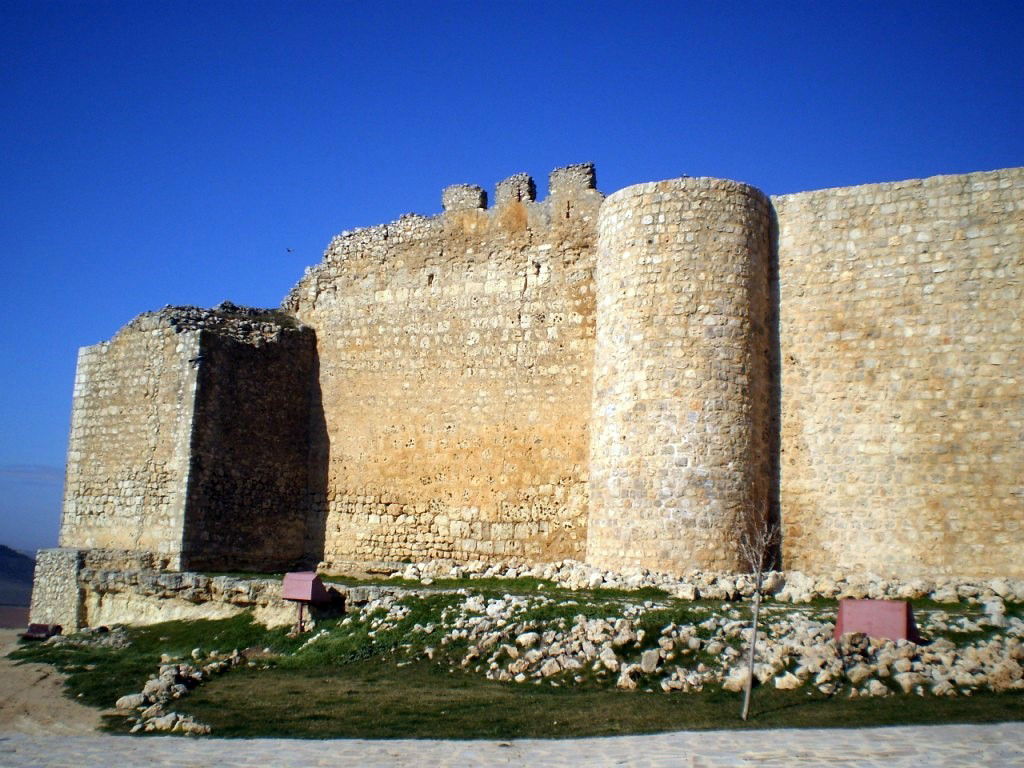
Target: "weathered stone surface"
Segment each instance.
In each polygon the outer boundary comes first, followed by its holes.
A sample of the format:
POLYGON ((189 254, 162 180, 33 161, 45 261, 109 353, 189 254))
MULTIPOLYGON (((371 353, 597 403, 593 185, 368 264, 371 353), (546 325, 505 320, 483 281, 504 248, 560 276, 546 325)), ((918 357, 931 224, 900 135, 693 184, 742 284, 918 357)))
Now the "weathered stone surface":
POLYGON ((800 687, 802 683, 798 677, 792 673, 788 672, 774 678, 774 687, 781 690, 792 690, 800 687))
POLYGON ((159 717, 152 718, 148 721, 148 725, 152 725, 153 730, 160 731, 171 731, 179 718, 178 714, 173 712, 159 717))
POLYGON ((119 710, 132 710, 145 704, 146 700, 145 695, 140 693, 124 695, 116 700, 115 704, 115 708, 119 710))
POLYGON ((744 689, 750 677, 749 670, 745 667, 737 667, 732 669, 722 684, 723 689, 732 692, 738 692, 744 689))
POLYGON ((660 655, 657 649, 651 649, 643 652, 641 656, 640 666, 642 671, 646 674, 653 674, 657 668, 660 661, 660 655))
POLYGON ((556 659, 549 659, 544 662, 540 669, 540 672, 543 677, 549 677, 561 671, 561 666, 556 659))
POLYGON ((903 577, 948 576, 983 578, 1024 576, 1024 502, 1020 494, 1020 469, 1024 464, 1021 306, 1024 301, 1024 169, 1013 169, 817 191, 772 198, 778 218, 780 337, 782 366, 781 495, 786 567, 812 572, 830 569, 903 577))
POLYGON ((891 693, 888 688, 879 680, 875 679, 871 679, 867 684, 866 688, 868 695, 875 697, 887 696, 891 693))
POLYGON ((534 647, 539 640, 539 635, 535 632, 527 632, 516 637, 516 644, 526 649, 534 647))
POLYGON ((857 664, 846 671, 846 676, 849 681, 855 685, 858 685, 869 677, 872 673, 871 668, 865 664, 857 664))
POLYGON ((73 631, 82 627, 82 596, 79 584, 79 578, 84 555, 80 550, 69 548, 42 549, 37 553, 29 621, 32 623, 58 625, 65 631, 73 631))

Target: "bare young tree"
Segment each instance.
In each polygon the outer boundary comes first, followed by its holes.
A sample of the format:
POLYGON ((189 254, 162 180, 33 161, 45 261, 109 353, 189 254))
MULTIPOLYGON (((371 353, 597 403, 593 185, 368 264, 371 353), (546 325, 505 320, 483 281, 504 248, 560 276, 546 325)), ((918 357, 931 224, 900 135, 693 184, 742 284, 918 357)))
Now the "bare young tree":
POLYGON ((781 533, 778 523, 771 520, 766 510, 744 530, 739 543, 739 554, 741 559, 755 577, 755 588, 753 597, 752 628, 748 660, 748 676, 746 681, 741 716, 741 720, 747 720, 754 676, 754 667, 763 579, 764 574, 773 564, 780 540, 781 533))

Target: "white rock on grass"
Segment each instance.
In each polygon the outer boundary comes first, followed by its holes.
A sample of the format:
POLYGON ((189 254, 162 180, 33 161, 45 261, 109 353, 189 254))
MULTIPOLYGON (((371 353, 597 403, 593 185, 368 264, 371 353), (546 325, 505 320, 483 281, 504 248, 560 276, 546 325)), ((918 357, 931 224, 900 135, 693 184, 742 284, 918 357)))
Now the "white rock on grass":
POLYGON ((599 655, 600 663, 608 670, 612 672, 618 671, 620 664, 619 660, 613 649, 609 646, 604 646, 599 655))
POLYGON ((722 685, 723 689, 732 692, 738 692, 743 690, 750 676, 748 670, 745 668, 735 668, 731 669, 722 685))
POLYGON ((987 621, 985 622, 993 627, 1002 628, 1007 627, 1006 612, 1005 605, 1001 599, 993 598, 983 603, 987 621))
POLYGON ((847 670, 846 675, 847 677, 853 685, 858 685, 872 675, 872 669, 867 664, 857 664, 847 670))
POLYGON ((890 691, 882 682, 876 679, 871 679, 868 683, 866 687, 867 694, 874 697, 880 697, 889 695, 890 691))
POLYGON ((540 640, 540 635, 536 632, 527 632, 519 635, 515 640, 517 645, 518 645, 525 649, 532 648, 540 640))
POLYGON ((651 674, 655 672, 658 666, 660 659, 660 655, 657 649, 645 650, 641 655, 640 668, 646 674, 651 674))
POLYGON ((177 713, 172 712, 163 716, 150 719, 147 724, 147 730, 149 730, 148 726, 152 726, 153 730, 160 731, 168 731, 172 730, 179 717, 177 713))
POLYGON ((132 710, 144 705, 146 703, 146 699, 144 695, 139 693, 122 696, 115 702, 115 708, 119 710, 132 710))
POLYGON ((801 682, 799 678, 791 672, 788 672, 780 676, 774 678, 774 685, 776 689, 783 690, 793 690, 801 686, 801 682))
POLYGON ((540 672, 543 677, 549 677, 556 674, 561 671, 561 667, 557 659, 552 658, 545 661, 541 667, 540 672))
POLYGON ((1023 679, 1024 671, 1018 662, 1011 659, 1005 659, 994 666, 988 676, 990 685, 994 691, 1017 690, 1024 688, 1024 683, 1023 679))
POLYGON ((616 684, 619 689, 626 690, 635 690, 637 687, 637 682, 632 678, 637 665, 628 665, 630 666, 623 667, 616 684))
POLYGON ((697 599, 698 593, 696 588, 694 585, 686 583, 681 583, 671 588, 671 593, 675 598, 692 601, 697 599))
POLYGON ((920 685, 925 680, 924 676, 918 673, 910 672, 903 672, 893 675, 893 679, 901 688, 906 695, 912 693, 916 686, 920 685))

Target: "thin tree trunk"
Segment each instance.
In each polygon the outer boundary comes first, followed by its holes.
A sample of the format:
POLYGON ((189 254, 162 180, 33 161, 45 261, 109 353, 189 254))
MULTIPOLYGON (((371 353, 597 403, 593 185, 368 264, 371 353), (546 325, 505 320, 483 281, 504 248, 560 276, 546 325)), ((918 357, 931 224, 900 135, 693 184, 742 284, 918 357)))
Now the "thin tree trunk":
POLYGON ((754 666, 759 617, 759 612, 761 597, 762 571, 759 567, 757 573, 752 622, 752 634, 748 662, 748 679, 745 686, 744 699, 741 716, 742 721, 746 721, 748 716, 754 673, 754 666))

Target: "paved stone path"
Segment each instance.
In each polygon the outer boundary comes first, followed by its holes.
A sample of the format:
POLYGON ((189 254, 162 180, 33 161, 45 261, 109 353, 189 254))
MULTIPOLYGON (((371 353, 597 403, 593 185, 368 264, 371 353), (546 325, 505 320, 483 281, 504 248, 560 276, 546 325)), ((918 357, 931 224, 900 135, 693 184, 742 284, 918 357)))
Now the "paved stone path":
POLYGON ((800 730, 682 732, 654 735, 554 741, 531 740, 499 741, 328 740, 324 741, 280 739, 229 740, 176 737, 133 737, 108 735, 48 736, 12 732, 0 733, 0 767, 13 768, 44 766, 75 768, 139 767, 180 768, 261 766, 289 768, 304 766, 447 766, 462 768, 477 766, 685 766, 693 768, 727 766, 880 766, 900 768, 983 766, 1006 768, 1024 765, 1024 724, 924 726, 843 730, 812 729, 800 730))

